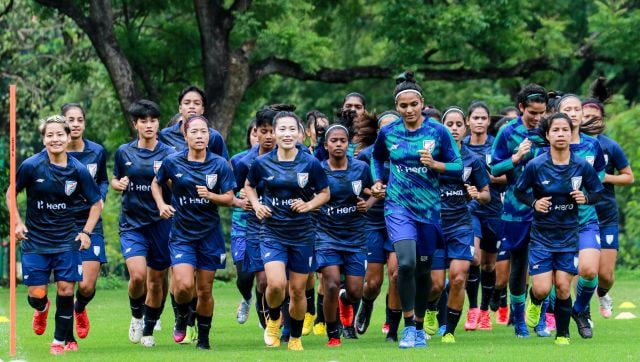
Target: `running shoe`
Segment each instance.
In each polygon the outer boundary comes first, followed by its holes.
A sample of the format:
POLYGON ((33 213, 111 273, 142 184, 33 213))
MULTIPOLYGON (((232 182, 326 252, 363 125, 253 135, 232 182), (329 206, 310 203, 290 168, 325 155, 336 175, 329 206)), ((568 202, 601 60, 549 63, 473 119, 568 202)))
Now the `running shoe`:
POLYGON ((162 330, 161 321, 162 320, 158 319, 155 324, 154 327, 154 331, 158 331, 162 330))
MULTIPOLYGON (((49 311, 50 305, 50 301, 48 300, 44 311, 40 311, 36 310, 34 311, 32 323, 32 327, 36 335, 42 335, 46 331, 47 323, 47 319, 49 311)), ((53 345, 51 347, 53 350, 53 345)))
POLYGON ((196 347, 196 349, 203 350, 211 350, 211 347, 208 339, 206 340, 200 340, 200 338, 197 342, 196 347))
POLYGON ((151 336, 143 336, 140 340, 140 344, 145 347, 154 347, 155 345, 155 340, 153 335, 149 335, 151 336))
POLYGON ((385 333, 385 335, 389 333, 389 329, 390 327, 389 323, 384 323, 381 330, 384 335, 385 333))
POLYGON ((130 322, 129 335, 129 340, 133 343, 139 343, 143 333, 144 324, 142 318, 138 319, 139 318, 132 317, 130 322))
POLYGON ((591 317, 590 311, 590 307, 589 305, 585 311, 587 320, 592 330, 594 327, 594 323, 591 317))
POLYGON ((481 310, 480 313, 478 326, 479 330, 490 331, 492 330, 492 324, 490 315, 488 310, 485 311, 481 310))
POLYGON ((585 339, 593 338, 593 332, 588 320, 586 312, 582 312, 578 313, 572 310, 572 317, 576 323, 580 336, 585 339))
POLYGON ((507 325, 509 320, 509 311, 508 307, 499 307, 497 312, 496 319, 496 323, 502 325, 507 325))
POLYGON ((79 349, 77 342, 73 341, 69 342, 67 342, 64 347, 64 350, 67 351, 78 351, 79 349))
POLYGON ((328 346, 326 347, 340 347, 341 345, 341 339, 339 338, 330 338, 326 345, 328 346))
POLYGON ((494 291, 492 294, 489 304, 490 310, 494 312, 498 311, 500 299, 500 295, 499 293, 494 291))
POLYGON ((185 344, 190 344, 196 341, 197 341, 198 335, 195 325, 193 326, 187 326, 185 336, 183 340, 178 343, 185 344))
POLYGON ((313 334, 317 336, 326 334, 326 324, 324 323, 316 323, 313 327, 313 334))
POLYGON ((239 324, 244 324, 247 320, 250 312, 251 306, 251 300, 249 301, 242 299, 242 300, 238 306, 236 315, 236 319, 239 324))
POLYGON ((441 325, 443 326, 440 326, 438 330, 437 335, 438 336, 442 337, 445 334, 446 330, 446 325, 441 325))
POLYGON ((303 323, 302 335, 305 336, 309 335, 313 329, 313 324, 315 317, 315 315, 313 315, 307 312, 305 315, 303 323))
POLYGON ((76 331, 79 338, 86 338, 88 335, 90 327, 90 323, 88 317, 86 309, 79 313, 74 312, 76 328, 76 331))
POLYGON ((435 335, 437 333, 438 329, 438 322, 437 318, 438 312, 436 311, 427 310, 424 319, 424 330, 427 334, 431 335, 435 335))
POLYGON ((302 345, 301 338, 295 338, 291 337, 288 343, 288 350, 293 351, 303 351, 304 349, 302 345))
POLYGON ((417 348, 423 348, 427 347, 427 335, 425 331, 426 330, 416 330, 416 334, 414 347, 417 348))
POLYGON ((569 337, 565 337, 559 336, 560 337, 556 337, 555 342, 556 345, 565 346, 570 344, 570 339, 569 337))
POLYGON ((345 326, 351 326, 353 323, 354 314, 352 305, 348 305, 343 303, 342 298, 346 294, 346 290, 342 289, 341 288, 338 299, 339 303, 339 308, 340 322, 345 326))
POLYGON ((538 324, 536 325, 534 329, 538 337, 549 337, 552 335, 551 334, 547 327, 546 322, 546 313, 544 313, 544 315, 541 314, 538 324))
POLYGON ((608 293, 601 297, 599 298, 600 306, 599 310, 601 315, 605 318, 607 319, 611 317, 612 316, 613 306, 613 300, 608 293))
POLYGON ((342 334, 345 339, 358 339, 358 338, 355 327, 351 326, 347 326, 349 327, 344 327, 343 332, 342 334))
POLYGON ((50 347, 50 354, 57 355, 63 355, 65 351, 65 347, 63 344, 59 343, 52 343, 50 347))
POLYGON ((398 339, 397 335, 394 335, 388 334, 385 339, 385 342, 398 342, 398 339))
POLYGON ((441 342, 447 344, 451 344, 456 343, 454 335, 451 333, 447 333, 442 337, 441 342))
POLYGON ((173 331, 173 338, 176 343, 180 343, 185 339, 187 326, 186 325, 186 319, 182 317, 178 316, 176 319, 173 331))
POLYGON ((529 300, 531 299, 527 299, 527 306, 525 314, 526 316, 526 322, 527 326, 531 328, 535 328, 538 324, 540 320, 541 311, 542 305, 536 305, 529 300))
POLYGON ((470 308, 468 311, 466 321, 464 325, 465 330, 469 331, 470 330, 476 330, 478 326, 478 322, 479 318, 480 310, 479 308, 470 308))
POLYGON ((399 343, 399 348, 404 349, 410 348, 414 348, 415 347, 416 339, 416 330, 415 326, 407 326, 409 327, 404 327, 403 331, 402 336, 399 343))
POLYGON ((267 347, 280 347, 280 320, 273 320, 267 319, 267 325, 264 331, 264 336, 263 334, 264 341, 267 347))
POLYGON ((356 331, 360 334, 364 334, 368 328, 370 321, 372 313, 372 308, 367 307, 363 302, 363 306, 360 309, 356 319, 356 331))
POLYGON ((547 312, 546 314, 545 312, 545 322, 549 331, 555 331, 556 329, 556 322, 555 315, 556 314, 547 312))

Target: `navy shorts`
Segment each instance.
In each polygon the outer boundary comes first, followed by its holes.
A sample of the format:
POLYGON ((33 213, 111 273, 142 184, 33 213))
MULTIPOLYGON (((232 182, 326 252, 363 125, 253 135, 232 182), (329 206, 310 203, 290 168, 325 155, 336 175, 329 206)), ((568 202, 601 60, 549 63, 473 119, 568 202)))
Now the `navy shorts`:
POLYGON ((510 251, 502 249, 500 249, 497 254, 496 259, 497 262, 504 261, 509 261, 510 259, 510 255, 511 255, 510 251))
POLYGON ((619 232, 617 223, 612 225, 599 226, 600 231, 601 249, 612 249, 619 250, 619 232))
POLYGON ((234 264, 239 262, 244 261, 246 246, 246 235, 240 236, 231 236, 231 253, 233 260, 234 264))
POLYGON ((70 251, 50 254, 26 253, 22 253, 22 264, 23 284, 29 286, 49 285, 51 272, 54 274, 54 281, 78 282, 83 280, 82 273, 82 262, 79 250, 68 250, 70 251))
POLYGON ((182 241, 170 240, 169 246, 171 257, 171 265, 174 266, 180 264, 188 264, 192 266, 196 269, 212 271, 225 268, 226 264, 226 252, 221 227, 218 225, 212 232, 207 239, 192 241, 182 241))
POLYGON ((502 243, 501 244, 499 250, 515 250, 528 247, 530 237, 531 221, 525 221, 519 222, 513 221, 503 221, 502 243))
POLYGON ((474 239, 473 230, 469 228, 465 228, 461 229, 454 229, 444 233, 446 247, 445 248, 445 253, 447 261, 454 260, 466 260, 473 261, 475 251, 474 248, 474 239))
POLYGON ((327 266, 341 266, 341 271, 343 271, 345 275, 354 276, 364 276, 366 271, 367 256, 365 252, 351 252, 339 250, 324 249, 322 250, 316 250, 315 255, 317 263, 317 269, 319 270, 327 266))
POLYGON ((103 235, 97 234, 92 234, 90 238, 91 240, 91 246, 87 249, 80 251, 81 255, 82 261, 96 261, 102 264, 107 263, 105 244, 103 235))
POLYGON ((601 248, 600 231, 597 223, 589 223, 581 227, 579 231, 579 250, 588 249, 595 249, 600 250, 601 248))
POLYGON ((480 237, 480 249, 490 253, 497 253, 499 249, 499 245, 501 244, 503 228, 503 221, 499 218, 491 218, 479 217, 472 215, 472 220, 474 232, 474 236, 480 237))
POLYGON ((365 230, 367 242, 367 263, 378 263, 382 264, 386 263, 389 252, 395 252, 393 246, 388 236, 386 229, 377 229, 373 230, 365 230))
POLYGON ((533 276, 555 270, 561 271, 575 275, 577 271, 578 260, 577 253, 573 251, 567 252, 556 252, 540 248, 533 248, 529 250, 529 274, 533 276))
POLYGON ((446 254, 445 249, 436 249, 432 257, 432 263, 431 270, 447 270, 449 267, 449 263, 446 257, 446 254))
POLYGON ((166 270, 171 264, 171 259, 169 251, 169 240, 171 228, 171 220, 160 220, 153 223, 133 230, 121 231, 120 236, 121 250, 125 260, 131 257, 142 256, 146 258, 147 266, 155 270, 166 270))
POLYGON ((243 272, 249 273, 253 273, 257 272, 264 271, 264 266, 261 254, 260 247, 260 241, 256 239, 247 239, 246 242, 243 265, 243 272))
POLYGON ((418 256, 431 256, 437 248, 444 247, 444 241, 441 226, 436 224, 423 223, 418 221, 413 220, 405 215, 399 214, 387 214, 385 217, 389 239, 393 243, 403 240, 416 240, 416 251, 418 256))
POLYGON ((263 264, 266 264, 270 262, 283 262, 288 270, 296 273, 307 274, 311 272, 314 265, 314 245, 286 245, 277 240, 266 238, 260 243, 260 250, 263 264))

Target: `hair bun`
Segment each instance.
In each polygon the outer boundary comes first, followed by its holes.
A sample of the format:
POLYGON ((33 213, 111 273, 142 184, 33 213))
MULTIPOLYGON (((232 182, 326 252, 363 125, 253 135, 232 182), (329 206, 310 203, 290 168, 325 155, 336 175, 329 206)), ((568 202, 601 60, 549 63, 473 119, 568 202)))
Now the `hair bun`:
POLYGON ((296 106, 292 104, 273 104, 269 106, 269 108, 275 111, 283 111, 292 112, 296 110, 296 106))
POLYGON ((405 81, 407 82, 416 83, 415 75, 413 71, 406 70, 404 74, 405 76, 405 81))
POLYGON ((600 76, 591 84, 590 89, 592 96, 597 99, 604 103, 612 96, 606 85, 607 81, 607 77, 600 76))

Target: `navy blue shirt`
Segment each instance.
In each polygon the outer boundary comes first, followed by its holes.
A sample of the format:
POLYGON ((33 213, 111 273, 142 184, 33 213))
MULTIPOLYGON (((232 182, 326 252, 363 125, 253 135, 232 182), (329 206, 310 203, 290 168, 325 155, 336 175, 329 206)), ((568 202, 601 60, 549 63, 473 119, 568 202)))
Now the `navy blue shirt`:
MULTIPOLYGON (((504 184, 492 183, 490 186, 490 191, 491 199, 489 203, 481 204, 476 200, 472 200, 469 204, 469 209, 473 215, 485 218, 500 218, 503 211, 503 206, 501 198, 501 193, 505 192, 506 188, 504 184)), ((470 142, 470 136, 465 137, 462 142, 470 151, 477 155, 479 159, 485 166, 490 173, 490 168, 492 147, 495 138, 488 134, 486 141, 483 145, 472 145, 470 142)))
MULTIPOLYGON (((246 231, 247 219, 248 212, 245 211, 241 208, 233 206, 232 208, 231 227, 231 236, 244 236, 246 231)), ((233 156, 230 160, 231 167, 234 174, 240 160, 247 154, 249 150, 245 150, 233 156)), ((239 192, 245 184, 240 185, 236 185, 235 196, 239 198, 239 192)))
POLYGON ((346 170, 331 170, 327 160, 322 162, 322 167, 326 173, 330 190, 330 200, 322 206, 317 219, 316 237, 316 250, 339 250, 353 252, 366 252, 366 234, 362 232, 365 226, 365 213, 359 212, 356 206, 358 197, 364 196, 363 189, 371 187, 371 172, 367 163, 348 157, 348 165, 346 170))
MULTIPOLYGON (((236 183, 238 188, 244 187, 246 179, 253 163, 258 156, 259 151, 259 147, 254 147, 249 150, 245 156, 240 159, 234 167, 233 171, 235 176, 236 183)), ((246 227, 245 234, 249 243, 259 239, 259 236, 262 222, 256 217, 255 212, 251 211, 246 213, 246 227)), ((254 186, 258 195, 259 201, 262 202, 262 182, 259 182, 257 186, 254 186)))
POLYGON ((158 183, 162 185, 166 184, 168 180, 172 181, 171 189, 172 193, 172 199, 171 204, 176 211, 172 219, 171 241, 194 242, 204 241, 210 237, 218 226, 220 221, 217 205, 209 200, 198 195, 196 186, 206 186, 208 191, 217 194, 223 194, 234 189, 236 185, 232 171, 226 160, 211 152, 207 152, 204 162, 188 161, 188 149, 167 157, 158 171, 156 177, 158 183))
MULTIPOLYGON (((84 143, 84 150, 77 152, 66 152, 75 158, 85 165, 87 169, 96 183, 100 191, 101 199, 105 201, 109 186, 109 182, 106 169, 106 152, 102 146, 87 139, 83 139, 84 143)), ((80 197, 76 201, 73 206, 74 211, 76 215, 76 224, 81 228, 84 226, 89 215, 89 211, 92 205, 86 202, 86 200, 80 197)), ((93 231, 96 234, 103 235, 103 229, 102 218, 100 217, 93 231)))
MULTIPOLYGON (((617 171, 624 169, 630 165, 628 160, 620 146, 615 141, 608 137, 600 134, 597 138, 604 153, 605 167, 606 174, 615 175, 617 171)), ((615 196, 615 192, 614 185, 609 183, 604 184, 603 198, 595 205, 599 222, 601 226, 618 225, 618 208, 615 196)))
POLYGON ((568 165, 557 165, 553 164, 550 153, 544 153, 528 162, 516 185, 517 192, 525 194, 527 190, 532 189, 534 201, 544 197, 551 196, 551 209, 547 214, 534 211, 534 215, 531 233, 531 247, 542 248, 558 252, 577 251, 578 234, 580 225, 578 205, 569 194, 575 189, 586 189, 588 194, 601 192, 603 187, 594 168, 585 160, 571 152, 570 161, 568 165))
POLYGON ((16 193, 26 189, 27 199, 26 221, 27 239, 22 241, 22 253, 29 253, 50 254, 79 249, 80 245, 75 239, 81 229, 76 225, 75 212, 72 206, 76 199, 83 198, 88 204, 92 205, 99 201, 101 197, 99 189, 85 166, 72 156, 68 156, 66 168, 51 163, 46 149, 25 160, 18 169, 16 180, 16 193))
MULTIPOLYGON (((156 204, 151 193, 151 184, 164 159, 176 151, 162 142, 158 142, 154 150, 137 147, 138 139, 122 145, 116 150, 113 174, 118 179, 128 176, 129 180, 128 188, 122 192, 122 207, 119 222, 121 231, 133 230, 155 222, 161 220, 156 204)), ((165 201, 170 200, 170 192, 168 187, 163 187, 163 194, 165 201)))
MULTIPOLYGON (((179 121, 174 125, 161 130, 159 133, 158 138, 160 141, 173 148, 177 151, 181 151, 187 149, 187 144, 185 140, 184 135, 180 130, 183 121, 179 121)), ((208 150, 213 153, 218 155, 228 160, 229 156, 227 148, 223 138, 220 133, 212 128, 209 128, 209 137, 208 150)))
POLYGON ((247 179, 251 187, 256 187, 261 182, 265 183, 262 192, 262 203, 271 209, 272 215, 263 222, 261 230, 261 241, 266 238, 273 239, 286 245, 313 245, 315 238, 313 221, 310 213, 298 213, 291 210, 291 205, 297 200, 310 201, 314 196, 314 190, 324 190, 328 185, 327 177, 319 161, 308 153, 299 151, 293 161, 278 161, 277 154, 277 149, 259 157, 253 162, 247 179))
MULTIPOLYGON (((386 227, 384 216, 384 200, 379 200, 371 206, 365 215, 366 224, 365 227, 366 230, 376 230, 385 229, 386 227)), ((361 150, 356 158, 370 165, 371 165, 371 156, 373 148, 373 144, 361 150)), ((390 170, 389 169, 389 161, 385 161, 384 164, 383 173, 381 176, 381 180, 383 184, 387 184, 389 177, 390 170)), ((363 195, 364 200, 368 200, 368 198, 374 196, 363 195)))

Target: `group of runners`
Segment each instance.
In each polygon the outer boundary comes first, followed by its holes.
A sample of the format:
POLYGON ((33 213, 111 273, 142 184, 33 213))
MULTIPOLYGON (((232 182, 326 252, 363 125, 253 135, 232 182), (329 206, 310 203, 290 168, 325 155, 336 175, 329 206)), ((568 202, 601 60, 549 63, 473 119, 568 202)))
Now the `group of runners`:
POLYGON ((440 334, 442 343, 453 343, 466 298, 469 304, 464 330, 492 330, 492 309, 497 324, 513 324, 516 337, 550 336, 555 329, 555 344, 569 344, 569 321, 574 318, 581 338, 592 338, 590 299, 597 292, 602 317, 610 318, 613 304, 610 295, 618 246, 618 213, 613 186, 633 183, 631 167, 621 148, 603 133, 605 116, 604 99, 549 92, 539 85, 529 84, 518 93, 516 107, 505 108, 498 123, 486 103, 474 101, 465 109, 454 105, 441 112, 427 105, 412 72, 405 72, 394 89, 395 109, 376 115, 368 111, 365 97, 359 93, 346 94, 336 122, 318 111, 309 111, 303 121, 291 105, 277 104, 261 108, 246 132, 246 149, 230 158, 223 139, 203 115, 207 98, 195 85, 185 88, 178 96, 179 114, 161 131, 159 106, 150 100, 138 100, 128 108, 137 138, 116 149, 112 180, 108 180, 105 148, 83 137, 87 124, 81 104, 64 104, 60 114, 45 119, 40 129, 45 148, 23 162, 17 172, 16 192, 27 190, 26 221, 18 220, 16 234, 21 241, 23 280, 28 287, 28 304, 34 308, 33 332, 44 334, 51 305, 46 293, 52 272, 56 288, 55 331, 50 353, 59 354, 79 349, 74 335, 85 339, 91 329, 86 307, 93 300, 101 263, 107 263, 100 215, 109 188, 121 193, 120 244, 129 275, 130 341, 152 348, 167 298, 174 312, 173 341, 209 350, 213 310, 213 286, 216 270, 226 267, 226 253, 218 207, 232 207, 231 255, 237 270, 237 286, 242 298, 237 310, 237 323, 244 324, 255 309, 266 347, 278 347, 284 340, 290 350, 302 350, 302 335, 326 335, 329 347, 341 346, 341 338, 354 339, 367 332, 386 275, 388 282, 383 330, 387 341, 397 342, 400 348, 424 348, 431 336, 440 334))

